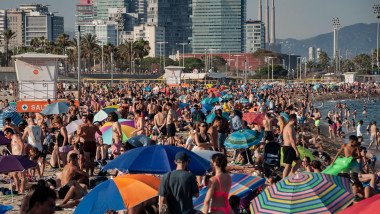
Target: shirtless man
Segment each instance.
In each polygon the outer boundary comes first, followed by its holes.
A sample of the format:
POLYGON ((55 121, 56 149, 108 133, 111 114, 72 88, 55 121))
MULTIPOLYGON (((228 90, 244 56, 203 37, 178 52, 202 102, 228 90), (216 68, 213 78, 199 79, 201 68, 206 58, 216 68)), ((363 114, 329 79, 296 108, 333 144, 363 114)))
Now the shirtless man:
POLYGON ((3 133, 4 132, 6 128, 10 128, 17 134, 21 133, 20 132, 18 126, 15 125, 11 123, 12 121, 11 122, 11 117, 7 117, 4 121, 4 125, 2 129, 3 133))
MULTIPOLYGON (((81 170, 83 170, 84 162, 84 155, 83 146, 85 139, 79 136, 78 135, 79 139, 79 166, 81 170)), ((87 115, 82 115, 82 122, 83 122, 79 127, 78 125, 77 132, 78 133, 80 131, 81 127, 82 126, 87 124, 87 115)))
POLYGON ((297 117, 295 114, 291 114, 290 116, 289 114, 289 121, 287 125, 285 126, 283 134, 284 141, 283 146, 283 157, 284 155, 283 162, 285 163, 285 167, 283 173, 283 179, 287 177, 289 175, 293 175, 301 165, 300 156, 300 155, 296 146, 296 133, 297 117), (296 162, 295 166, 292 167, 293 160, 295 162, 296 162))
POLYGON ((301 130, 302 132, 304 131, 304 127, 306 118, 306 109, 304 104, 302 104, 300 110, 299 109, 300 119, 301 130))
POLYGON ((99 112, 102 108, 100 104, 99 105, 99 101, 98 98, 95 98, 95 102, 90 106, 91 111, 94 113, 95 113, 99 112))
POLYGON ((378 149, 379 143, 378 145, 377 135, 376 128, 377 130, 376 124, 377 126, 376 121, 374 121, 370 128, 370 137, 371 143, 369 145, 368 149, 370 149, 373 143, 376 142, 376 149, 378 149))
POLYGON ((359 165, 357 159, 360 159, 361 157, 358 144, 358 139, 355 135, 351 135, 349 138, 349 143, 347 144, 343 144, 334 159, 331 165, 332 166, 338 157, 341 152, 344 151, 344 156, 347 158, 351 157, 353 158, 351 162, 348 167, 344 170, 345 177, 349 177, 349 173, 353 173, 354 178, 353 176, 354 181, 359 181, 358 176, 359 169, 359 165))
POLYGON ((122 144, 122 135, 121 126, 119 122, 118 121, 118 116, 115 112, 111 112, 108 114, 109 122, 113 123, 112 124, 112 133, 113 131, 112 138, 112 142, 111 146, 112 154, 114 155, 114 159, 115 158, 120 155, 120 151, 122 144))
POLYGON ((317 110, 319 109, 315 109, 314 119, 315 121, 315 125, 317 129, 317 136, 319 136, 320 132, 320 125, 321 113, 317 110))
POLYGON ((35 121, 38 126, 42 126, 43 122, 44 122, 44 118, 42 114, 39 113, 35 113, 34 118, 35 116, 35 121))
POLYGON ((150 99, 147 108, 149 120, 155 119, 154 118, 154 117, 157 111, 157 108, 154 102, 150 99))
POLYGON ((218 151, 218 127, 220 127, 222 123, 222 120, 217 116, 216 116, 213 121, 212 124, 208 130, 208 134, 210 135, 210 139, 211 147, 212 147, 213 151, 218 151))
POLYGON ((83 146, 84 155, 86 172, 88 173, 90 167, 90 175, 93 176, 94 174, 94 161, 96 154, 96 141, 95 134, 97 133, 102 136, 102 132, 100 131, 98 126, 93 125, 93 120, 94 116, 92 114, 88 114, 90 115, 87 115, 87 122, 86 124, 82 124, 78 130, 78 133, 77 133, 79 137, 83 138, 84 141, 83 146))
POLYGON ((63 200, 59 207, 71 207, 72 205, 68 203, 70 199, 75 200, 74 204, 78 204, 80 202, 78 200, 87 194, 86 185, 88 182, 88 178, 89 178, 88 174, 79 169, 78 164, 78 157, 76 153, 72 153, 69 158, 68 164, 64 168, 61 175, 61 187, 58 191, 58 198, 63 200))
POLYGON ((166 119, 166 123, 168 135, 168 145, 175 145, 175 139, 176 130, 175 123, 176 119, 175 112, 172 108, 172 104, 171 103, 167 103, 166 105, 168 114, 166 119))
POLYGON ((165 138, 166 134, 167 136, 166 121, 166 115, 162 113, 162 108, 161 106, 157 106, 158 113, 154 116, 154 125, 156 129, 156 135, 160 136, 157 138, 165 138))
POLYGON ((72 99, 70 102, 70 106, 68 110, 69 116, 69 123, 78 119, 77 116, 78 112, 79 114, 79 110, 78 106, 74 105, 74 101, 72 99))
POLYGON ((265 119, 263 120, 264 130, 264 141, 269 142, 274 140, 272 124, 272 119, 270 118, 270 114, 268 113, 265 114, 265 119))
MULTIPOLYGON (((4 131, 4 135, 6 138, 11 140, 11 151, 13 155, 26 155, 25 151, 24 146, 20 137, 16 134, 15 135, 13 129, 9 128, 6 128, 4 131)), ((19 193, 20 194, 24 194, 26 181, 24 172, 14 172, 12 173, 11 173, 14 178, 16 189, 19 193), (20 184, 20 179, 21 181, 21 187, 20 184)))

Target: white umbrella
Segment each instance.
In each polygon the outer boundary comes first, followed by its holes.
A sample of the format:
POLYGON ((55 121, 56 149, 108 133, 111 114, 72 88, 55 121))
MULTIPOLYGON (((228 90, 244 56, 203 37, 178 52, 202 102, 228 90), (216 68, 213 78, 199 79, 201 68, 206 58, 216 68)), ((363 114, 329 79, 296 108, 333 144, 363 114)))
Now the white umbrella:
POLYGON ((79 126, 83 124, 83 123, 82 119, 77 120, 71 122, 71 123, 66 126, 67 132, 68 135, 72 134, 76 131, 79 126))

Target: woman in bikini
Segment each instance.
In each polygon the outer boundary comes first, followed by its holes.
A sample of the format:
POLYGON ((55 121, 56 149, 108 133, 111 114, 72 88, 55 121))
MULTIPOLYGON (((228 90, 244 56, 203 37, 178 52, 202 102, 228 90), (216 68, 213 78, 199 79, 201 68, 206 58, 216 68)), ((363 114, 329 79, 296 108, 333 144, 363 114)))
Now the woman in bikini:
POLYGON ((230 175, 226 173, 227 159, 223 154, 213 154, 211 164, 212 165, 215 175, 214 177, 210 178, 209 182, 208 189, 205 199, 204 206, 204 210, 207 214, 210 207, 210 203, 212 199, 211 208, 211 213, 220 214, 229 214, 231 209, 229 203, 229 192, 231 188, 232 183, 232 179, 230 175))

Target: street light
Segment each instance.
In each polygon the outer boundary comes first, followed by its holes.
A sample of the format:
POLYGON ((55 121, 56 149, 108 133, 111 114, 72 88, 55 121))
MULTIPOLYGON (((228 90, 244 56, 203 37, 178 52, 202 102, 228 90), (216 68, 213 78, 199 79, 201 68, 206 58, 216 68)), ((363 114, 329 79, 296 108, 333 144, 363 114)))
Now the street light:
POLYGON ((380 5, 378 4, 376 4, 373 6, 374 12, 376 15, 377 21, 378 19, 377 28, 377 50, 376 48, 377 56, 377 60, 376 58, 378 74, 379 74, 379 28, 380 12, 380 5))
POLYGON ((333 18, 333 22, 334 34, 334 51, 333 56, 335 60, 336 64, 335 69, 335 74, 337 70, 338 61, 337 59, 338 45, 338 32, 340 28, 340 22, 339 18, 333 18))
POLYGON ((236 63, 237 67, 236 65, 237 72, 237 76, 239 76, 239 56, 243 56, 241 55, 234 55, 232 56, 236 56, 236 61, 237 59, 236 63))
POLYGON ((301 62, 302 57, 297 57, 297 67, 296 66, 297 75, 296 79, 300 78, 298 77, 301 76, 301 62), (298 63, 299 60, 300 62, 298 63))
MULTIPOLYGON (((183 67, 185 67, 185 56, 184 58, 185 47, 183 46, 188 45, 190 44, 188 43, 176 43, 176 45, 182 45, 183 47, 183 67)), ((180 63, 179 64, 180 66, 180 63)))
POLYGON ((213 66, 212 68, 213 65, 213 61, 212 63, 213 60, 212 51, 217 49, 208 49, 206 50, 210 50, 210 58, 209 63, 210 65, 210 69, 213 70, 213 66))
MULTIPOLYGON (((274 73, 273 65, 274 61, 273 63, 273 59, 278 58, 276 57, 268 57, 269 60, 272 59, 272 83, 274 79, 273 76, 273 71, 274 73)), ((269 68, 268 70, 268 82, 269 80, 269 68)))
MULTIPOLYGON (((160 45, 160 64, 159 71, 161 71, 161 61, 162 55, 161 46, 162 44, 166 44, 169 42, 155 42, 160 45)), ((165 57, 164 59, 164 68, 165 66, 165 57)))

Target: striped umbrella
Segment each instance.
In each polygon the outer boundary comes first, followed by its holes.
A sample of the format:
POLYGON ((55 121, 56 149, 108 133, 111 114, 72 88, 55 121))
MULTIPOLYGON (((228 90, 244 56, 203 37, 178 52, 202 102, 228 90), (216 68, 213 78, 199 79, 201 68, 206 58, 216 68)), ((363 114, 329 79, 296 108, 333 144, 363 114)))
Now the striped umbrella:
POLYGON ((17 127, 22 121, 22 118, 21 117, 18 113, 14 112, 9 112, 11 113, 0 113, 0 129, 2 129, 4 125, 4 120, 9 117, 10 117, 13 125, 14 123, 17 127))
MULTIPOLYGON (((235 195, 241 198, 243 198, 247 196, 251 190, 254 190, 265 184, 265 179, 259 177, 242 174, 231 174, 232 180, 232 185, 229 193, 229 197, 233 195, 235 195)), ((205 187, 200 190, 199 197, 197 198, 193 198, 193 201, 194 209, 202 211, 204 208, 204 201, 209 187, 205 187)))
POLYGON ((246 103, 249 103, 249 100, 247 99, 240 99, 234 102, 246 103))
MULTIPOLYGON (((103 133, 102 136, 104 144, 111 145, 112 143, 112 133, 113 135, 112 127, 112 123, 110 122, 106 122, 100 129, 100 131, 103 133)), ((131 134, 136 129, 132 127, 124 125, 121 125, 121 129, 123 137, 122 140, 123 143, 127 141, 128 139, 128 138, 132 137, 131 134)), ((96 132, 95 137, 97 138, 100 136, 96 132)))
POLYGON ((252 213, 300 213, 304 214, 311 213, 337 213, 351 204, 354 198, 348 179, 343 177, 319 173, 301 173, 287 178, 267 188, 251 202, 250 208, 252 213))
POLYGON ((104 108, 97 113, 95 114, 94 118, 94 122, 100 122, 106 119, 107 119, 109 113, 112 112, 116 112, 118 115, 120 119, 120 115, 118 111, 117 112, 118 108, 118 107, 113 106, 109 106, 109 107, 104 108))
POLYGON ((15 105, 11 105, 9 106, 3 110, 3 113, 8 113, 17 112, 17 106, 15 105))
POLYGON ((131 127, 135 128, 135 124, 133 120, 119 119, 118 118, 118 122, 122 125, 130 126, 131 127))
POLYGON ((235 95, 231 94, 227 94, 222 97, 224 99, 231 99, 235 97, 235 95))
POLYGON ((224 144, 226 147, 233 148, 237 149, 248 148, 259 143, 258 138, 260 134, 259 132, 248 129, 244 129, 244 130, 237 131, 233 133, 225 140, 224 144))

